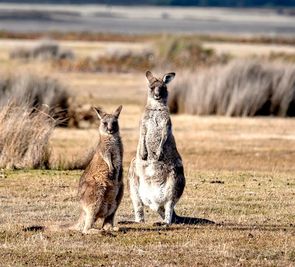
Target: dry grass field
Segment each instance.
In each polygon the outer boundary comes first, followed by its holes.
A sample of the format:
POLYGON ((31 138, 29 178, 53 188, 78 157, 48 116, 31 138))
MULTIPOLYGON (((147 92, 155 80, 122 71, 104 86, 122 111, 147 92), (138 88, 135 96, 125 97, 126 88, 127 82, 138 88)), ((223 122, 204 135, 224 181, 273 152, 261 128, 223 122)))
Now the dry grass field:
MULTIPOLYGON (((166 228, 152 225, 161 219, 150 210, 146 210, 146 224, 131 224, 123 221, 133 221, 133 213, 127 185, 127 172, 129 163, 136 151, 139 121, 145 97, 146 82, 143 74, 93 73, 67 73, 59 72, 46 64, 39 63, 23 63, 17 68, 30 68, 54 75, 69 87, 69 91, 78 102, 102 106, 109 112, 119 104, 124 105, 120 121, 121 133, 125 149, 124 160, 124 179, 126 188, 123 200, 116 217, 116 222, 120 228, 118 232, 87 235, 71 231, 24 231, 26 227, 37 225, 42 226, 54 224, 74 222, 78 217, 79 209, 76 197, 78 181, 82 171, 48 170, 1 170, 0 183, 0 266, 9 266, 180 266, 295 266, 295 120, 291 118, 258 117, 252 118, 201 117, 186 115, 172 115, 173 129, 179 151, 183 158, 187 183, 184 194, 176 208, 178 214, 212 221, 216 224, 176 225, 166 228)), ((53 158, 67 162, 85 155, 89 149, 96 144, 97 129, 78 129, 56 128, 50 140, 53 158)), ((6 68, 11 70, 20 63, 9 60, 7 44, 2 43, 0 57, 2 70, 6 68)), ((79 44, 79 50, 83 54, 94 45, 85 43, 85 47, 79 44)), ((139 47, 134 43, 135 50, 139 47)))

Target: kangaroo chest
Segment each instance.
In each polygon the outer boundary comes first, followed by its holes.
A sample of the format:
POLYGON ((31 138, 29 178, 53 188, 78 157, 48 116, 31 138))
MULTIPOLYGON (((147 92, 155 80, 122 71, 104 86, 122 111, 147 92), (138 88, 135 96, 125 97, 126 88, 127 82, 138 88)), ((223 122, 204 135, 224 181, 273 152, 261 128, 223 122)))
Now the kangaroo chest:
POLYGON ((117 169, 120 169, 122 165, 122 145, 120 141, 115 139, 112 139, 108 140, 104 140, 104 142, 101 146, 99 150, 101 158, 107 163, 105 154, 108 153, 111 155, 109 159, 114 167, 117 169))
POLYGON ((157 133, 159 134, 165 126, 163 120, 163 119, 160 115, 155 112, 151 113, 150 113, 147 121, 145 122, 145 126, 147 130, 147 135, 149 135, 157 133))
POLYGON ((152 151, 156 151, 156 150, 160 144, 162 137, 163 130, 164 131, 168 131, 168 137, 170 133, 171 132, 170 127, 167 122, 169 121, 167 118, 166 114, 160 111, 152 111, 154 112, 149 112, 147 116, 145 121, 144 126, 146 129, 146 135, 145 137, 147 148, 152 151))

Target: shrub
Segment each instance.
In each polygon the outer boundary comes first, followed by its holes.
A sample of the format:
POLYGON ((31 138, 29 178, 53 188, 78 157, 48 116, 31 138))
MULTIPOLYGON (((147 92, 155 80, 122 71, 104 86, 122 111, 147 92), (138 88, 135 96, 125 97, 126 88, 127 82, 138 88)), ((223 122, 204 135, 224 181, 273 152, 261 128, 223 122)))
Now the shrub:
POLYGON ((11 59, 12 58, 23 59, 36 59, 44 61, 49 60, 71 59, 73 59, 74 55, 72 51, 68 50, 64 50, 60 48, 60 47, 57 43, 50 41, 42 41, 34 47, 32 48, 17 48, 13 50, 10 54, 11 59))
POLYGON ((140 51, 140 52, 129 50, 114 50, 112 51, 108 51, 105 55, 95 58, 88 57, 75 60, 59 60, 54 63, 56 66, 65 71, 71 71, 94 72, 122 72, 124 73, 132 71, 145 71, 146 69, 150 69, 154 67, 153 57, 153 53, 150 51, 140 51))
POLYGON ((25 105, 29 105, 30 107, 34 107, 38 109, 42 107, 42 105, 46 105, 49 107, 51 116, 58 120, 58 125, 67 125, 68 117, 69 95, 65 87, 56 80, 48 77, 44 77, 33 74, 26 72, 21 73, 11 74, 5 74, 1 75, 0 82, 0 108, 6 105, 11 101, 20 106, 25 105))
POLYGON ((155 42, 155 45, 154 45, 157 63, 166 68, 186 68, 195 69, 196 66, 206 66, 218 63, 224 63, 228 61, 230 55, 217 55, 213 49, 208 48, 204 48, 201 43, 197 38, 190 36, 163 36, 159 41, 155 42))
POLYGON ((253 60, 241 61, 234 61, 225 66, 216 66, 198 73, 188 72, 178 76, 177 82, 172 86, 169 98, 169 105, 171 112, 178 113, 185 113, 201 115, 206 115, 247 116, 267 115, 282 116, 295 116, 295 65, 287 64, 264 62, 260 62, 253 60))
POLYGON ((55 126, 55 121, 47 114, 45 110, 37 110, 29 107, 23 104, 18 106, 14 102, 10 102, 2 107, 0 113, 0 168, 12 168, 16 169, 25 168, 41 168, 43 167, 48 168, 49 157, 50 153, 49 148, 49 138, 55 126))
POLYGON ((142 71, 146 70, 154 67, 153 58, 154 60, 153 52, 148 50, 139 52, 130 50, 111 50, 113 51, 108 51, 107 55, 99 57, 98 60, 99 65, 104 67, 106 71, 117 72, 142 71))
POLYGON ((156 67, 170 69, 184 68, 185 69, 195 69, 196 66, 210 66, 217 63, 227 63, 231 56, 225 54, 221 55, 217 55, 214 50, 203 47, 198 39, 188 36, 177 37, 169 36, 164 36, 159 40, 155 41, 152 49, 147 49, 142 51, 126 50, 115 49, 108 51, 103 55, 96 58, 87 57, 74 60, 59 60, 54 62, 55 66, 65 71, 116 72, 146 71, 148 69, 152 69, 156 67))

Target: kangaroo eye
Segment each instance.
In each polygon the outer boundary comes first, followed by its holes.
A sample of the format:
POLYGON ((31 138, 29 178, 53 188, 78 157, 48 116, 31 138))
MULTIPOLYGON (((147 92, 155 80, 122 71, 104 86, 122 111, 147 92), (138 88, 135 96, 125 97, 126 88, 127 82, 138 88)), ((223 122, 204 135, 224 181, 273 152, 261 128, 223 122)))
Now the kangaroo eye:
POLYGON ((108 123, 106 122, 102 123, 105 125, 103 126, 107 126, 108 123))

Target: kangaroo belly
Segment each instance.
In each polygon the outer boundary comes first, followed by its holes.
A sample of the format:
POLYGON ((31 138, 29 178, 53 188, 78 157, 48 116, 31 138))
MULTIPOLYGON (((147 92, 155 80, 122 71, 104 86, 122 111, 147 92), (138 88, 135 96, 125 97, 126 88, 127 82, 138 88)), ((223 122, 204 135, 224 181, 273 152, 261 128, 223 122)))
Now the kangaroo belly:
POLYGON ((141 199, 144 204, 145 205, 156 211, 157 211, 159 207, 164 206, 164 205, 167 201, 171 200, 173 193, 173 187, 171 183, 167 182, 163 184, 161 184, 150 182, 145 181, 147 180, 142 179, 140 180, 139 189, 139 194, 141 199))
POLYGON ((97 206, 97 217, 103 218, 108 216, 113 213, 116 209, 118 205, 117 201, 117 197, 119 190, 119 185, 112 185, 105 188, 104 188, 103 192, 104 192, 103 196, 101 200, 98 199, 97 206))
POLYGON ((111 181, 108 175, 109 173, 107 165, 104 163, 98 171, 94 168, 90 169, 86 178, 80 184, 80 200, 83 207, 95 206, 96 217, 100 218, 104 218, 108 216, 113 213, 116 209, 118 205, 117 198, 121 184, 121 182, 112 180, 111 181))

